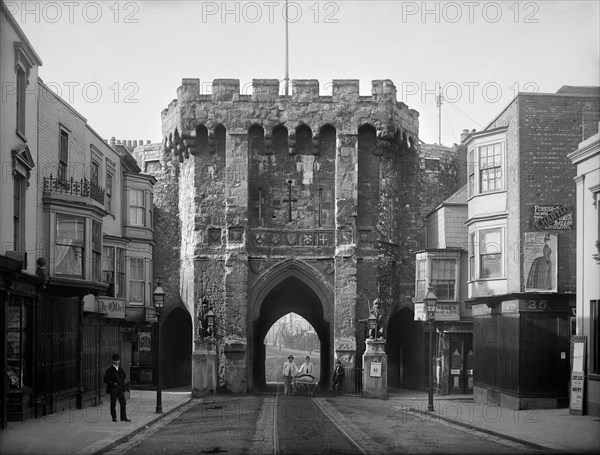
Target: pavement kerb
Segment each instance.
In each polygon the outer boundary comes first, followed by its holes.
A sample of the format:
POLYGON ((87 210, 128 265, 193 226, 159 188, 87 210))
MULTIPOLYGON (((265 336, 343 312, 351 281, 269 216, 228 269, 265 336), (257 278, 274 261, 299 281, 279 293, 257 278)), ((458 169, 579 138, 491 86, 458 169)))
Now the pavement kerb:
POLYGON ((436 414, 429 411, 425 411, 411 406, 406 407, 412 412, 418 413, 422 415, 431 415, 435 418, 473 430, 489 434, 503 439, 507 439, 530 447, 536 449, 555 451, 556 448, 541 445, 533 442, 518 438, 508 434, 492 430, 474 425, 454 419, 436 414))
POLYGON ((147 429, 147 427, 161 420, 185 406, 192 400, 192 396, 167 411, 160 414, 152 414, 154 417, 143 423, 139 427, 107 444, 98 449, 91 452, 91 455, 100 455, 108 451, 139 433, 147 429))

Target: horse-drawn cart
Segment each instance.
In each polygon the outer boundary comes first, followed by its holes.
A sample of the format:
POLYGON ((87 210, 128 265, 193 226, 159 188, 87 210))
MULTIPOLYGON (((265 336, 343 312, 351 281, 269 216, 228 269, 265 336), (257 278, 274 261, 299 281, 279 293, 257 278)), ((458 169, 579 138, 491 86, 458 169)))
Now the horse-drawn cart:
POLYGON ((313 375, 307 374, 301 374, 294 377, 293 386, 293 395, 304 395, 313 397, 317 384, 313 375))

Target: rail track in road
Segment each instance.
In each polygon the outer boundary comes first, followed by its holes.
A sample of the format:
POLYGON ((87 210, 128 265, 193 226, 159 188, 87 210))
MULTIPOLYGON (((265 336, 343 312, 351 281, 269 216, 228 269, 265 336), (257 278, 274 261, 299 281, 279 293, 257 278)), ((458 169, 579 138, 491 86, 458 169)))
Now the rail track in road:
MULTIPOLYGON (((280 455, 291 454, 300 452, 307 453, 355 454, 366 455, 370 453, 357 438, 352 437, 346 429, 332 417, 331 410, 317 398, 302 396, 284 396, 277 394, 274 401, 272 418, 273 424, 273 455, 280 455)), ((363 441, 366 436, 362 435, 363 441)))

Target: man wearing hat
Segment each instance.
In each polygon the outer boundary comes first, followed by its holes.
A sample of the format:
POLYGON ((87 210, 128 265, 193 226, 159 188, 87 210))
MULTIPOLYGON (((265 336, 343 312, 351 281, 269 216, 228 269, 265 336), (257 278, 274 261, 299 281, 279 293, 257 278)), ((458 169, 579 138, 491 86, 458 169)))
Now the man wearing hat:
POLYGON ((131 420, 127 418, 126 409, 126 401, 124 393, 125 387, 125 372, 120 366, 120 357, 117 353, 112 356, 112 366, 107 369, 104 376, 104 381, 107 385, 106 392, 110 394, 110 410, 113 422, 117 422, 116 405, 117 398, 120 406, 120 420, 126 422, 130 422, 131 420))
POLYGON ((284 363, 283 369, 284 387, 284 395, 291 395, 291 387, 292 377, 298 375, 298 369, 296 365, 293 361, 294 357, 290 354, 288 357, 288 362, 284 363))

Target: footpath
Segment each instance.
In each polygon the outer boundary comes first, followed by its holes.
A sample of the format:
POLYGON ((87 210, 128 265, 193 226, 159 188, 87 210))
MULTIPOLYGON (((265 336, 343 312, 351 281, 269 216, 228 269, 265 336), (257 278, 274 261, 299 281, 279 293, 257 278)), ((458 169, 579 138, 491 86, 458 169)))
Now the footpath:
MULTIPOLYGON (((389 388, 387 400, 379 400, 382 406, 391 406, 401 412, 419 415, 425 419, 444 421, 539 448, 545 452, 574 453, 600 453, 600 417, 570 415, 568 409, 537 410, 516 411, 499 407, 474 403, 470 395, 434 396, 434 413, 427 412, 428 397, 426 392, 389 388)), ((22 422, 8 422, 7 428, 0 431, 0 455, 67 454, 78 454, 91 455, 104 453, 152 424, 185 406, 191 399, 189 388, 163 390, 162 395, 163 414, 156 414, 156 392, 133 390, 128 401, 128 415, 132 422, 112 422, 107 400, 100 406, 58 413, 22 422)))
POLYGON ((432 413, 427 412, 428 402, 427 392, 388 388, 388 402, 400 411, 416 414, 420 414, 423 418, 450 422, 471 429, 508 439, 550 452, 567 453, 600 453, 600 417, 571 415, 568 408, 555 409, 513 410, 492 405, 475 403, 470 395, 456 395, 442 396, 434 395, 434 409, 432 413))

